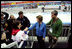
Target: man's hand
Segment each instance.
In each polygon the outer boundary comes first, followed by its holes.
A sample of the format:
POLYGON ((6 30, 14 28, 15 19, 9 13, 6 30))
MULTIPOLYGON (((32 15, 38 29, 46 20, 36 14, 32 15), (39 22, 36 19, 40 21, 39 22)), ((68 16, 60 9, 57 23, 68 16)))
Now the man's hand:
POLYGON ((56 39, 58 38, 54 37, 55 40, 58 40, 56 39))
POLYGON ((28 27, 27 26, 24 30, 24 31, 28 31, 28 27))

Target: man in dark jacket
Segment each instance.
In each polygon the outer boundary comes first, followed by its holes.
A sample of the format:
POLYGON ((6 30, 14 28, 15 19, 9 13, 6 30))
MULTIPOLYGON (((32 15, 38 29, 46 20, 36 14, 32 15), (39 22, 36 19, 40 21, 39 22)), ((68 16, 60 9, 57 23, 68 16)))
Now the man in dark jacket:
POLYGON ((46 8, 42 7, 42 10, 44 13, 44 9, 46 8))
MULTIPOLYGON (((27 17, 24 16, 22 11, 21 11, 17 14, 19 14, 19 17, 16 19, 20 21, 22 26, 21 29, 22 30, 23 30, 27 27, 30 27, 30 22, 27 17)), ((25 47, 27 44, 27 42, 25 40, 24 43, 25 47)), ((24 47, 24 46, 23 45, 23 47, 24 47)))
POLYGON ((27 17, 24 16, 22 11, 21 11, 17 14, 19 14, 19 17, 16 19, 20 21, 22 26, 21 29, 22 30, 23 30, 27 27, 30 27, 30 22, 27 17))

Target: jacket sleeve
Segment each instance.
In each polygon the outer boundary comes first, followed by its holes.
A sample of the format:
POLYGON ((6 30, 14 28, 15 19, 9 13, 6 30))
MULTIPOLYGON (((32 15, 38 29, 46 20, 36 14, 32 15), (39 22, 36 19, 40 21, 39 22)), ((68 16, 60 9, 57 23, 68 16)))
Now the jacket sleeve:
POLYGON ((56 34, 53 35, 57 37, 57 38, 61 35, 62 29, 62 24, 61 22, 58 26, 58 30, 57 30, 56 34))
POLYGON ((36 25, 36 24, 36 23, 32 25, 34 26, 29 27, 28 30, 32 30, 36 25))
POLYGON ((6 16, 3 18, 7 20, 9 16, 9 14, 5 12, 1 12, 6 16))
POLYGON ((46 32, 46 26, 45 24, 44 29, 43 38, 45 38, 46 32))
POLYGON ((28 18, 26 16, 26 20, 27 24, 26 22, 28 28, 29 26, 30 28, 30 22, 28 18))
POLYGON ((45 25, 50 25, 52 21, 52 18, 51 20, 45 25))

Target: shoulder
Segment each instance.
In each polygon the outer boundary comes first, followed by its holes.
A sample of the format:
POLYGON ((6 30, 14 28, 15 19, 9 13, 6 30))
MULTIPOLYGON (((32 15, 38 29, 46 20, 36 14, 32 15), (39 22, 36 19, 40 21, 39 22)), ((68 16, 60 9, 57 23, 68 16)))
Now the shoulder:
POLYGON ((28 18, 25 16, 23 16, 23 18, 28 18))
POLYGON ((59 22, 62 23, 61 19, 59 19, 59 22))
POLYGON ((38 22, 35 22, 34 25, 38 25, 38 22))
POLYGON ((25 15, 23 18, 27 20, 28 20, 28 19, 25 15))
POLYGON ((34 23, 37 24, 38 24, 38 22, 34 23))
POLYGON ((42 22, 45 27, 47 25, 43 22, 42 22))
POLYGON ((62 25, 62 22, 59 18, 57 24, 62 25))

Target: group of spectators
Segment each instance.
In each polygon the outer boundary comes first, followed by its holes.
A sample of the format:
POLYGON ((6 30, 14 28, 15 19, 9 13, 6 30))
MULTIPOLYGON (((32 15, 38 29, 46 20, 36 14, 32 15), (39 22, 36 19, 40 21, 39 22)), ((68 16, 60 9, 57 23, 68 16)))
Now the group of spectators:
MULTIPOLYGON (((26 16, 23 15, 23 12, 21 11, 18 13, 19 17, 16 19, 14 15, 10 15, 10 18, 9 18, 9 14, 7 12, 1 12, 1 44, 4 43, 8 44, 14 41, 11 38, 13 33, 12 34, 13 30, 15 28, 17 27, 18 23, 17 22, 20 22, 21 23, 22 27, 19 29, 24 30, 25 29, 25 27, 30 27, 30 22, 29 19, 26 16), (9 18, 9 19, 8 18, 9 18)), ((14 33, 14 35, 17 33, 14 33)))
MULTIPOLYGON (((21 11, 17 14, 20 16, 16 19, 14 15, 10 15, 10 17, 8 20, 9 14, 6 12, 1 12, 1 44, 4 43, 8 44, 12 42, 13 42, 12 38, 12 34, 14 37, 18 32, 19 31, 21 30, 24 31, 32 30, 35 26, 36 30, 36 34, 38 42, 40 48, 45 48, 45 43, 44 43, 46 32, 46 25, 51 25, 50 26, 49 31, 48 30, 49 43, 49 47, 47 48, 52 48, 56 45, 58 38, 60 35, 62 31, 62 21, 57 17, 58 13, 59 12, 55 10, 51 12, 51 15, 52 19, 46 24, 43 22, 43 17, 40 15, 37 16, 36 19, 37 17, 37 22, 30 27, 30 23, 29 19, 25 16, 24 16, 22 11, 21 11)), ((26 32, 25 31, 25 33, 26 33, 26 32)))

